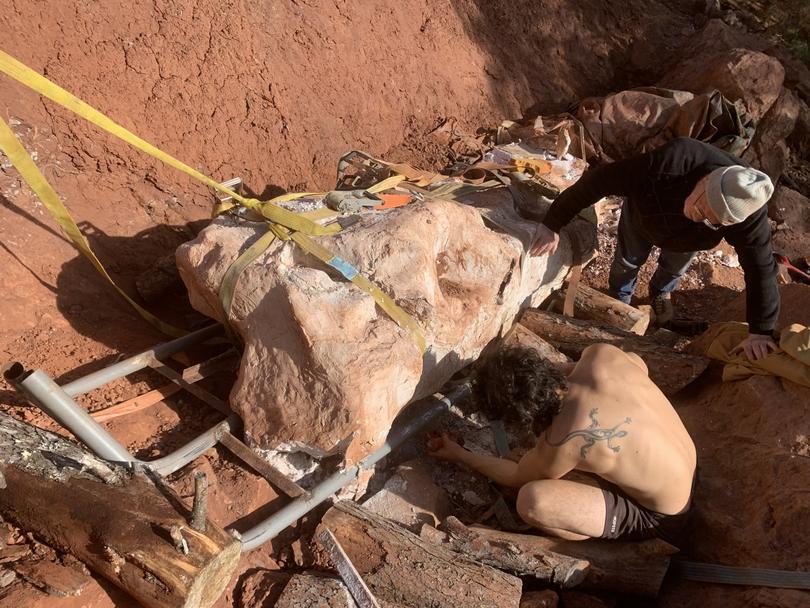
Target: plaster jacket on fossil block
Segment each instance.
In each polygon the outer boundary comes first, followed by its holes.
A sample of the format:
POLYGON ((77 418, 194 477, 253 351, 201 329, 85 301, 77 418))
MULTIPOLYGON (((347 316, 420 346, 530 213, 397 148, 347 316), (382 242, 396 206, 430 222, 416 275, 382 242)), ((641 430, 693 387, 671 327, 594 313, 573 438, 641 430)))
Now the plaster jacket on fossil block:
MULTIPOLYGON (((231 407, 242 417, 249 440, 259 448, 302 451, 316 457, 344 450, 352 463, 382 444, 395 416, 408 402, 435 392, 457 371, 477 357, 485 346, 509 328, 521 309, 538 304, 562 284, 572 261, 571 233, 564 231, 554 256, 533 257, 526 255, 536 224, 517 215, 508 192, 503 188, 476 194, 465 203, 431 200, 384 212, 363 213, 352 227, 317 241, 352 264, 386 292, 421 325, 429 348, 424 357, 410 332, 397 326, 367 295, 291 242, 276 241, 242 272, 228 319, 245 343, 239 376, 230 397, 231 407)), ((178 248, 177 261, 194 307, 203 314, 223 321, 217 293, 228 266, 267 229, 263 224, 223 217, 214 221, 192 241, 178 248)), ((595 226, 579 219, 571 227, 590 251, 595 241, 595 226)))

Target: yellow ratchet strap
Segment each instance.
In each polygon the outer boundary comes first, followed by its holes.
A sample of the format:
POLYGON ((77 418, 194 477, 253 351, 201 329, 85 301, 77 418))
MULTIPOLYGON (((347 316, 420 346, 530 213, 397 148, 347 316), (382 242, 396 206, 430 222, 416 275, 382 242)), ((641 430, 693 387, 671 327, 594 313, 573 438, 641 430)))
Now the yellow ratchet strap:
POLYGON ((299 232, 291 232, 280 226, 274 226, 277 236, 285 240, 291 239, 299 245, 303 250, 335 269, 345 278, 349 280, 362 291, 374 298, 377 305, 393 320, 401 327, 411 332, 420 350, 424 354, 427 349, 426 341, 419 325, 414 318, 409 315, 375 284, 361 274, 351 263, 336 255, 307 236, 299 232))
MULTIPOLYGON (((91 106, 0 50, 0 71, 35 91, 121 139, 136 148, 158 159, 239 202, 246 207, 257 210, 270 221, 278 223, 297 231, 303 231, 313 235, 331 234, 340 230, 340 226, 323 227, 292 212, 274 205, 272 201, 264 202, 242 196, 166 153, 132 133, 91 106)), ((275 199, 280 202, 289 194, 275 199)))
POLYGON ((92 250, 89 244, 57 194, 36 166, 27 152, 5 121, 0 120, 0 148, 17 170, 21 176, 51 213, 64 231, 81 253, 85 255, 100 273, 135 309, 143 318, 164 333, 177 337, 186 335, 186 331, 162 321, 128 296, 114 281, 92 250))
POLYGON ((277 236, 270 229, 262 236, 240 255, 237 258, 229 267, 223 277, 219 290, 219 297, 224 315, 224 320, 227 327, 229 322, 230 312, 233 297, 242 271, 269 247, 277 236))
MULTIPOLYGON (((286 194, 265 202, 242 196, 166 153, 137 136, 94 108, 4 52, 0 50, 0 71, 35 91, 135 147, 239 202, 242 206, 260 212, 271 224, 270 229, 278 236, 287 234, 307 251, 338 270, 362 290, 372 296, 380 307, 401 326, 411 329, 422 352, 426 351, 424 338, 416 322, 375 285, 357 273, 356 269, 301 233, 318 236, 336 233, 342 229, 338 223, 323 226, 307 218, 273 204, 303 197, 308 193, 286 194), (342 270, 341 263, 348 268, 347 273, 342 270)), ((161 321, 130 298, 116 285, 94 253, 54 191, 33 163, 8 126, 3 122, 3 148, 12 163, 57 219, 76 245, 91 261, 97 269, 136 309, 143 317, 170 335, 183 335, 182 331, 161 321)), ((229 308, 239 273, 249 261, 246 256, 245 262, 233 270, 235 278, 227 293, 229 308)), ((254 258, 264 249, 253 250, 254 258)), ((383 181, 396 184, 401 180, 389 180, 383 181)), ((262 243, 265 248, 270 244, 269 240, 262 243)))

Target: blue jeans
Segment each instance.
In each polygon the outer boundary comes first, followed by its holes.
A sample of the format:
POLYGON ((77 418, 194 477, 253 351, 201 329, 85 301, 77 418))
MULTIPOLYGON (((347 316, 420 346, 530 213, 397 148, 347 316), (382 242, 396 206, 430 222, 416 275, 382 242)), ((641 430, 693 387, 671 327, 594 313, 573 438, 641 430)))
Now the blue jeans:
MULTIPOLYGON (((641 237, 634 225, 629 213, 622 211, 619 220, 616 251, 609 274, 609 284, 611 295, 622 302, 629 303, 635 290, 639 268, 647 260, 653 245, 641 237)), ((687 270, 696 252, 676 252, 661 249, 657 268, 650 282, 650 294, 651 298, 674 291, 680 278, 687 270)))

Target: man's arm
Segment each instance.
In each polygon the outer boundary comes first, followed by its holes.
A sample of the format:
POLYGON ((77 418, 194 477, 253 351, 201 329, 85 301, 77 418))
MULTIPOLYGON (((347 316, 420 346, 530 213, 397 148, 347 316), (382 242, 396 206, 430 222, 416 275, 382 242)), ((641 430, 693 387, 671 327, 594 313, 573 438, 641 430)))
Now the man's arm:
POLYGON ((438 449, 431 451, 432 455, 443 459, 464 464, 498 484, 510 487, 520 487, 531 481, 542 479, 559 478, 574 468, 572 463, 564 463, 561 459, 556 458, 556 454, 560 451, 542 442, 523 456, 519 462, 493 456, 475 453, 461 447, 446 434, 441 437, 442 445, 438 449))
MULTIPOLYGON (((756 342, 755 336, 771 336, 779 313, 779 293, 776 281, 777 267, 773 257, 770 226, 767 217, 767 208, 763 207, 743 223, 733 227, 726 236, 726 240, 734 247, 743 270, 746 289, 746 317, 752 337, 756 342)), ((751 353, 746 349, 749 358, 760 358, 757 356, 751 357, 751 353)))
POLYGON ((634 191, 639 181, 645 178, 649 163, 648 155, 642 155, 587 170, 577 182, 562 192, 551 205, 542 223, 556 234, 580 212, 608 195, 629 195, 634 191))

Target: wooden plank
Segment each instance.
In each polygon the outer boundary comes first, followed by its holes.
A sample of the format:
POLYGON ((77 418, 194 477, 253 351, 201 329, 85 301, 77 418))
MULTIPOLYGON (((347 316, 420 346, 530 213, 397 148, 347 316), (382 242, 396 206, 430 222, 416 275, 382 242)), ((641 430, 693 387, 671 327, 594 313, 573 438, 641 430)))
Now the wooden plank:
POLYGON ((105 409, 93 412, 90 415, 99 422, 102 422, 137 412, 152 406, 158 403, 164 399, 182 390, 181 386, 171 383, 161 387, 147 392, 130 399, 124 401, 105 409))
POLYGON ((318 531, 328 527, 333 533, 381 606, 429 606, 436 608, 479 608, 483 606, 497 606, 501 608, 519 608, 522 586, 520 579, 424 540, 395 523, 365 509, 351 501, 340 501, 324 515, 318 531))
MULTIPOLYGON (((100 422, 131 414, 149 407, 178 392, 184 388, 180 384, 173 382, 119 403, 108 408, 91 413, 92 417, 100 422)), ((236 351, 231 349, 206 361, 190 366, 183 370, 181 377, 184 382, 192 384, 221 371, 233 370, 238 360, 236 351)))
POLYGON ((256 471, 272 485, 283 492, 289 497, 294 498, 304 495, 306 491, 268 462, 255 453, 245 444, 229 432, 225 432, 220 439, 221 444, 246 464, 256 471))
POLYGON ((359 608, 380 608, 379 604, 337 540, 329 528, 323 527, 317 535, 317 539, 329 556, 330 560, 335 567, 359 608))

